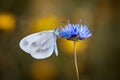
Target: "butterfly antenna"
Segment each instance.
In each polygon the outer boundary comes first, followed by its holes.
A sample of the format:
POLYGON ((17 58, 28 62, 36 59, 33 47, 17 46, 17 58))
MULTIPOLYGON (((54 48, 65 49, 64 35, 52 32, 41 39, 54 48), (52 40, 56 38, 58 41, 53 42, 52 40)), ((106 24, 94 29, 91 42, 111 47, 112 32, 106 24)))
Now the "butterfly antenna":
POLYGON ((68 25, 70 22, 70 20, 68 20, 68 25))
POLYGON ((79 23, 81 26, 82 21, 80 18, 79 23))

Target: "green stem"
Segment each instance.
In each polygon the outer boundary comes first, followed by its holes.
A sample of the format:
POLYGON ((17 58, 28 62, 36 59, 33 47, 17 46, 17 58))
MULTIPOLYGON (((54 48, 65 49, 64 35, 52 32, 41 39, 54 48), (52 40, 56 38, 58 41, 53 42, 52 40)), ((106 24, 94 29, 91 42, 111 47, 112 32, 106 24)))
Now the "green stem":
POLYGON ((76 71, 77 76, 77 80, 79 80, 79 74, 77 61, 76 48, 76 41, 74 41, 74 58, 76 71))

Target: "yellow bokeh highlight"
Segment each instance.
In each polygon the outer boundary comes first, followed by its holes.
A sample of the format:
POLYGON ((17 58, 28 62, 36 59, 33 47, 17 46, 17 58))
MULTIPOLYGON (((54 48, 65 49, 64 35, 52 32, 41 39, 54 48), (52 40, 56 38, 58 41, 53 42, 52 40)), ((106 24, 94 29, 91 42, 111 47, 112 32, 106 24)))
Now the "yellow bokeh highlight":
MULTIPOLYGON (((70 54, 73 54, 74 50, 74 41, 66 40, 68 39, 63 39, 62 44, 63 46, 61 47, 65 50, 64 51, 70 54)), ((76 43, 76 51, 77 53, 81 53, 85 51, 87 48, 88 41, 86 40, 81 40, 77 42, 76 43)))
POLYGON ((14 29, 15 28, 16 20, 15 16, 13 14, 5 13, 0 13, 0 29, 4 30, 5 31, 10 31, 14 29))
POLYGON ((39 32, 37 31, 47 30, 51 30, 57 27, 58 27, 59 23, 59 21, 57 17, 53 15, 47 15, 49 16, 45 16, 41 18, 36 19, 34 23, 33 24, 33 25, 30 30, 32 31, 39 32))
POLYGON ((50 80, 56 77, 56 70, 53 64, 47 61, 43 60, 44 61, 38 61, 33 64, 31 68, 32 79, 33 78, 35 80, 50 80))

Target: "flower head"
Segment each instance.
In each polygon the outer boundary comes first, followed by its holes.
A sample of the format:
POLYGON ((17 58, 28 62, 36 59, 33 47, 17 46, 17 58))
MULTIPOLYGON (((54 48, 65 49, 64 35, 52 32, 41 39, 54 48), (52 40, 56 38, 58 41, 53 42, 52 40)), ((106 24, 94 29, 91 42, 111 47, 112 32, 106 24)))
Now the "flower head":
POLYGON ((61 38, 65 38, 69 40, 81 40, 92 36, 92 31, 90 30, 89 29, 87 24, 81 25, 83 24, 70 24, 68 21, 68 23, 64 28, 63 27, 59 33, 59 35, 61 38))

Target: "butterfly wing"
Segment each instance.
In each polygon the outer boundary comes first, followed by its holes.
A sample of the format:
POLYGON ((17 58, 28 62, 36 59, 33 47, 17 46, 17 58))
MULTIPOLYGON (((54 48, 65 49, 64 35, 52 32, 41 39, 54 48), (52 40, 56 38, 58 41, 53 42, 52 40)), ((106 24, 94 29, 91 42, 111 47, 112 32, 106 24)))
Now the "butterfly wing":
POLYGON ((57 39, 55 35, 54 38, 54 43, 55 41, 54 46, 54 52, 57 57, 58 55, 58 51, 56 41, 57 39))
POLYGON ((31 56, 37 59, 43 59, 48 57, 52 55, 54 48, 55 42, 56 44, 55 39, 55 35, 53 34, 53 30, 47 30, 49 31, 45 31, 36 33, 29 35, 28 36, 23 38, 20 42, 20 48, 24 51, 30 54, 31 54, 31 56))

